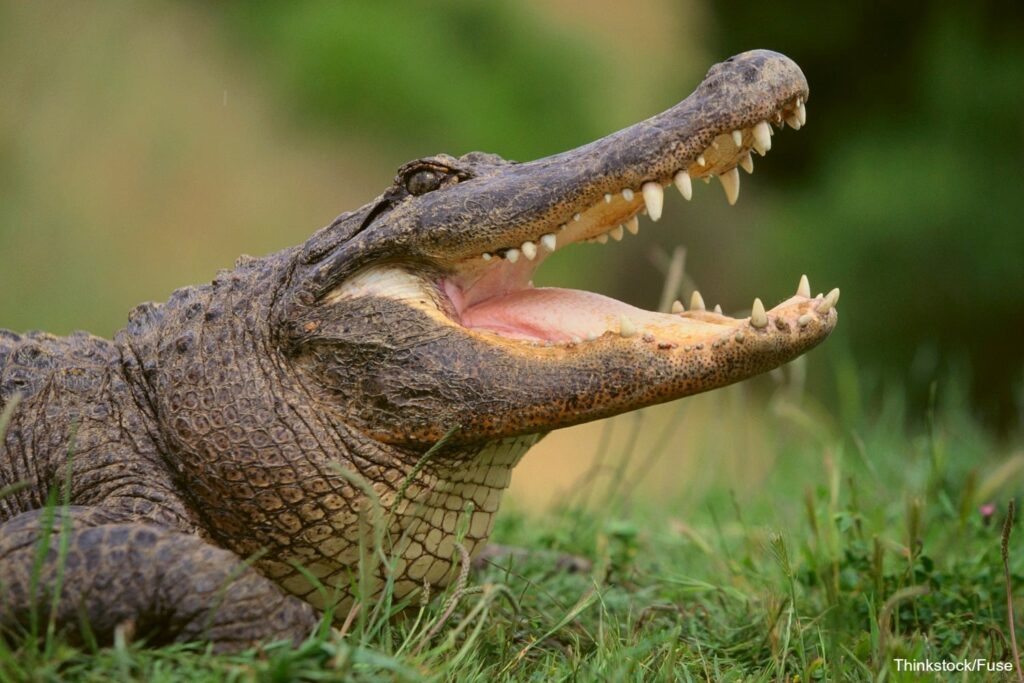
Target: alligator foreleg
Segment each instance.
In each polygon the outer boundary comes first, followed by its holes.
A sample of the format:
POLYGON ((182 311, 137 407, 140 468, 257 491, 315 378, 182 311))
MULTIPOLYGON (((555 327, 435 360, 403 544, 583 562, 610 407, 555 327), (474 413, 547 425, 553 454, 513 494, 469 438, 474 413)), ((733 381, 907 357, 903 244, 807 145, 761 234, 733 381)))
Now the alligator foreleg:
POLYGON ((216 651, 237 651, 263 642, 285 639, 298 643, 311 633, 318 620, 309 604, 288 595, 229 551, 208 544, 199 537, 151 524, 121 521, 100 508, 73 506, 54 510, 32 510, 0 525, 0 635, 18 642, 31 628, 43 635, 50 619, 71 642, 88 642, 90 636, 101 646, 112 642, 118 628, 129 638, 140 638, 152 645, 200 640, 211 641, 216 651))

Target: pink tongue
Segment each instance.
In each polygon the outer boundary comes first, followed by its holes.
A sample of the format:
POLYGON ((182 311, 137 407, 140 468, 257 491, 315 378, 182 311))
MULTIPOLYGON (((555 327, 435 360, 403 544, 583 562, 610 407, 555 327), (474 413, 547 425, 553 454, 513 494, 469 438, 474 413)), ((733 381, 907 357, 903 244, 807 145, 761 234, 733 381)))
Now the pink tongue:
POLYGON ((652 314, 603 295, 585 291, 557 288, 530 288, 490 298, 461 312, 462 323, 468 327, 487 329, 509 337, 557 342, 570 340, 574 337, 585 339, 589 336, 599 336, 609 329, 618 330, 620 316, 625 315, 639 322, 652 314))

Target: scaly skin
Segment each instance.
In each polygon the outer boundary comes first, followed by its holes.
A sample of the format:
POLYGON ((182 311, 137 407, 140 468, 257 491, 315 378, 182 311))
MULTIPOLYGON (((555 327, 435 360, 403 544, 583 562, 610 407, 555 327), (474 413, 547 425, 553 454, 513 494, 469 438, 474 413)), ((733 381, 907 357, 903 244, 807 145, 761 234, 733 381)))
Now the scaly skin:
POLYGON ((646 206, 653 219, 660 213, 660 188, 679 174, 728 176, 752 147, 764 147, 754 128, 761 121, 802 125, 808 88, 797 66, 779 54, 758 50, 718 64, 689 99, 651 119, 570 152, 520 165, 488 154, 441 155, 407 164, 382 196, 317 232, 306 244, 259 259, 245 258, 207 285, 177 290, 166 304, 140 305, 112 343, 80 333, 68 337, 0 332, 0 403, 12 416, 0 453, 0 489, 23 481, 24 486, 0 499, 0 623, 9 635, 31 623, 34 604, 44 620, 55 601, 57 624, 75 639, 84 614, 99 642, 108 642, 119 626, 154 643, 207 638, 224 651, 275 638, 301 639, 316 623, 315 607, 333 606, 342 617, 360 595, 376 595, 386 577, 376 562, 357 593, 358 563, 383 528, 383 551, 395 558, 394 593, 403 598, 426 584, 445 585, 459 561, 455 530, 465 525, 464 549, 473 555, 483 547, 515 463, 545 432, 715 388, 778 366, 821 342, 836 324, 836 293, 812 299, 807 288, 766 314, 757 301, 750 320, 698 310, 655 315, 586 293, 534 289, 525 283, 549 251, 611 232, 646 206), (31 579, 38 544, 49 545, 38 584, 31 579), (59 489, 70 507, 46 512, 47 494, 59 489), (424 456, 446 434, 445 445, 424 456))

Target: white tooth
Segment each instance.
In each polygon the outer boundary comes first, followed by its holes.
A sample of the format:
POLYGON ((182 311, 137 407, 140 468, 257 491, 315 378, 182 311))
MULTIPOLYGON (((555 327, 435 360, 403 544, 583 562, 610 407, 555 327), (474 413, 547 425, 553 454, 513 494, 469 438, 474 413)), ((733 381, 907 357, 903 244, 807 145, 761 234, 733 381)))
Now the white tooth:
POLYGON ((646 182, 642 187, 642 191, 643 195, 649 215, 652 221, 658 221, 662 215, 664 196, 663 188, 658 182, 646 182))
POLYGON ((683 305, 680 300, 676 300, 672 303, 671 312, 675 314, 683 313, 685 309, 683 305))
POLYGON ((711 144, 711 148, 718 150, 719 148, 719 143, 716 138, 716 140, 713 140, 711 144))
POLYGON ((489 261, 492 259, 492 255, 489 253, 486 253, 486 252, 482 254, 482 259, 485 261, 489 261))
POLYGON ((803 100, 802 97, 797 97, 795 101, 796 106, 799 108, 803 104, 803 100))
POLYGON ((536 257, 537 251, 536 245, 532 241, 527 241, 521 244, 521 250, 523 254, 528 260, 532 260, 536 257))
POLYGON ((754 167, 751 155, 747 152, 739 161, 739 166, 745 170, 748 174, 752 174, 754 170, 754 167))
POLYGON ((622 225, 621 225, 608 232, 615 241, 622 241, 624 234, 624 229, 622 225))
POLYGON ((759 298, 755 298, 752 308, 750 323, 754 328, 760 329, 766 327, 768 323, 768 319, 763 304, 759 298))
POLYGON ((519 259, 520 253, 518 249, 513 248, 506 251, 505 256, 506 260, 512 263, 516 263, 519 259))
POLYGON ((608 237, 607 233, 599 235, 595 239, 601 244, 606 244, 608 241, 608 237))
POLYGON ((623 337, 632 337, 637 333, 637 329, 632 320, 625 316, 620 316, 620 335, 623 337))
POLYGON ((696 161, 696 162, 698 166, 702 167, 706 166, 706 161, 703 155, 699 155, 696 161))
POLYGON ((552 233, 544 234, 540 239, 542 246, 551 252, 555 251, 557 244, 557 239, 556 235, 552 233))
POLYGON ((694 290, 691 297, 690 308, 692 310, 706 310, 705 302, 698 290, 694 290))
POLYGON ((771 125, 766 121, 761 121, 753 128, 753 148, 763 157, 771 148, 771 125))
POLYGON ((742 147, 742 132, 739 130, 734 130, 731 134, 734 143, 736 147, 742 147))
POLYGON ((674 175, 674 183, 681 194, 686 200, 691 200, 692 196, 692 182, 689 174, 686 170, 682 170, 674 175))
POLYGON ((806 298, 810 298, 811 292, 808 278, 805 274, 801 276, 796 293, 797 296, 801 296, 806 298))
POLYGON ((721 315, 723 314, 723 310, 720 304, 716 304, 713 310, 716 314, 721 315))
POLYGON ((579 222, 581 219, 581 214, 579 213, 575 213, 573 216, 573 220, 577 222, 579 222))
POLYGON ((632 235, 637 235, 639 231, 639 221, 637 217, 633 215, 625 224, 626 228, 632 235))
POLYGON ((815 310, 819 313, 827 313, 835 306, 839 299, 840 291, 838 288, 833 288, 818 305, 815 310))
POLYGON ((801 126, 798 116, 794 111, 794 113, 786 115, 785 119, 788 124, 795 130, 799 130, 801 126))
POLYGON ((558 229, 561 231, 566 229, 567 228, 567 224, 561 224, 558 229))
POLYGON ((728 171, 718 176, 726 195, 729 204, 734 205, 738 199, 740 186, 740 177, 737 168, 734 167, 728 171))
POLYGON ((629 202, 633 201, 635 195, 632 189, 627 188, 622 190, 622 195, 625 200, 629 202))
POLYGON ((798 317, 797 323, 801 327, 805 327, 811 322, 813 318, 810 314, 804 314, 798 317))
POLYGON ((587 341, 593 341, 597 339, 599 335, 597 333, 593 332, 589 332, 586 337, 587 341))
POLYGON ((605 193, 604 196, 604 201, 607 203, 611 203, 613 196, 609 193, 605 193))
POLYGON ((806 124, 806 107, 802 102, 798 100, 798 105, 796 114, 801 127, 806 124))
POLYGON ((578 336, 573 335, 571 338, 571 342, 574 344, 578 344, 582 342, 582 339, 578 336))

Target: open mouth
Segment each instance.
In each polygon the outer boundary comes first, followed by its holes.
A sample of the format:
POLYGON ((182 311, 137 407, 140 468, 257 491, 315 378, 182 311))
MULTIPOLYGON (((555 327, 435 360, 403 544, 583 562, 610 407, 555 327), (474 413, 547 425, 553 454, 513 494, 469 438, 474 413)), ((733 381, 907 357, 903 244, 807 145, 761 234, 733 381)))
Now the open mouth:
POLYGON ((771 149, 775 126, 781 130, 788 124, 797 131, 806 121, 806 106, 800 95, 781 105, 771 116, 748 127, 719 133, 702 153, 670 175, 602 195, 599 201, 574 213, 570 221, 539 230, 536 239, 513 246, 500 246, 460 263, 438 284, 451 318, 469 330, 536 345, 569 346, 593 342, 610 335, 619 338, 638 337, 666 348, 715 342, 728 336, 742 342, 745 332, 763 332, 770 327, 801 330, 823 316, 827 318, 838 300, 838 289, 813 298, 806 277, 801 278, 795 296, 769 311, 755 298, 749 318, 739 319, 723 315, 719 307, 707 312, 701 294, 695 292, 687 308, 677 300, 668 312, 647 311, 593 292, 559 288, 534 288, 530 279, 541 262, 554 251, 575 243, 621 241, 627 233, 638 234, 641 214, 656 222, 662 217, 665 188, 673 186, 689 201, 694 180, 718 177, 730 205, 737 201, 740 184, 739 167, 752 174, 754 153, 764 156, 771 149))

